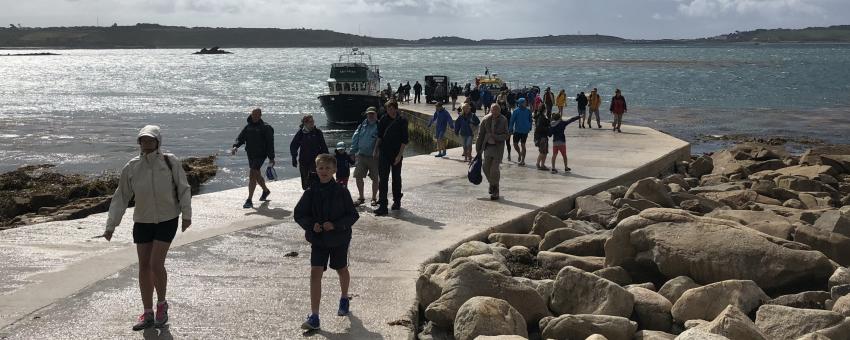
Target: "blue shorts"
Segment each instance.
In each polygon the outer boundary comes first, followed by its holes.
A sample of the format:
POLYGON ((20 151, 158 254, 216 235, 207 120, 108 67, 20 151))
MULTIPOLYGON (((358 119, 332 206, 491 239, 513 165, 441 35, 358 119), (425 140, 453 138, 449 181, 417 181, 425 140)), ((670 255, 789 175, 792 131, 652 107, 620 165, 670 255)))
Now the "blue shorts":
POLYGON ((467 148, 471 147, 472 145, 473 137, 471 136, 463 136, 463 146, 467 148))
POLYGON ((347 261, 348 251, 350 243, 347 243, 340 246, 330 248, 321 246, 312 245, 310 262, 313 267, 323 267, 325 271, 329 266, 331 269, 338 270, 347 267, 347 261))

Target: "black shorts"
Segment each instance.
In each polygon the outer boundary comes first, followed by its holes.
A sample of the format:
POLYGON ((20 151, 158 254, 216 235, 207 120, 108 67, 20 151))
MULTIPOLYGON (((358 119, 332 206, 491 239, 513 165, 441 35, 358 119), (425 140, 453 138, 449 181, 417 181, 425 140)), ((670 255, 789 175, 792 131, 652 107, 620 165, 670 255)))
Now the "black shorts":
POLYGON ((135 223, 133 227, 133 239, 135 244, 150 243, 155 240, 168 243, 172 243, 177 231, 179 217, 174 217, 176 218, 158 223, 135 223))
POLYGON ((527 140, 528 134, 529 133, 514 133, 513 136, 515 142, 519 142, 523 144, 525 144, 527 140))
POLYGON ((249 158, 249 165, 250 169, 256 170, 260 170, 265 161, 265 158, 249 158))
POLYGON ((312 245, 310 262, 312 267, 323 267, 325 271, 329 267, 332 269, 337 270, 345 268, 348 264, 347 262, 348 250, 350 243, 339 246, 330 248, 320 246, 312 245))

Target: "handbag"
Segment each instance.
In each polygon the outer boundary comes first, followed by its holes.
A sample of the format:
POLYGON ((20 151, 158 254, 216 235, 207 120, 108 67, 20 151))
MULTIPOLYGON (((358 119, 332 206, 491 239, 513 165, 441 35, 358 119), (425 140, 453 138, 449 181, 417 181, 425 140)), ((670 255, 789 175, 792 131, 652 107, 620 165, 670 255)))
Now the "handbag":
POLYGON ((266 169, 266 177, 268 180, 273 181, 277 179, 278 178, 276 174, 276 172, 272 166, 268 166, 266 169))
POLYGON ((472 161, 469 167, 468 174, 468 179, 471 183, 475 185, 479 185, 482 181, 482 171, 481 173, 482 165, 482 160, 481 155, 479 152, 472 161))

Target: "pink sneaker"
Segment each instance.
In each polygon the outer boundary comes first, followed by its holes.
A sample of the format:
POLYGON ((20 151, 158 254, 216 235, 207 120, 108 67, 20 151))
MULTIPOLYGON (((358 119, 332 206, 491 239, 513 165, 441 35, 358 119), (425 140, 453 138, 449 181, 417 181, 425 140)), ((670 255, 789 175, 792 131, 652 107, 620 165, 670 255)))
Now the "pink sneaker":
POLYGON ((146 329, 154 326, 154 317, 153 313, 144 313, 139 316, 136 324, 131 328, 135 331, 146 329))

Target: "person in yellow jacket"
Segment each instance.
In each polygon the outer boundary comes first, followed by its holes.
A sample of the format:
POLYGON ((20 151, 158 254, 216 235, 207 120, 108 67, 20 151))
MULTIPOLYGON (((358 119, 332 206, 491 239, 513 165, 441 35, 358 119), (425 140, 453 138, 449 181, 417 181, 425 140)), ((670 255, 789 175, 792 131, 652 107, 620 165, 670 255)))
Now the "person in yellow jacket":
POLYGON ((169 247, 176 234, 179 220, 182 214, 182 228, 184 232, 191 224, 192 211, 191 206, 191 189, 181 163, 173 154, 160 152, 161 139, 159 126, 147 125, 139 132, 137 140, 141 150, 140 154, 128 162, 121 171, 118 187, 113 195, 103 236, 107 241, 111 241, 115 228, 119 225, 131 199, 135 199, 133 238, 136 245, 139 264, 138 278, 144 310, 133 327, 136 331, 152 327, 163 328, 168 321, 168 305, 166 298, 167 275, 164 264, 169 247), (153 294, 155 290, 158 298, 156 315, 153 310, 153 294))
POLYGON ((556 104, 558 108, 558 114, 563 115, 563 110, 566 105, 567 101, 567 97, 564 89, 561 89, 556 99, 556 104))
POLYGON ((591 129, 591 124, 593 115, 595 114, 598 128, 601 128, 599 112, 599 108, 601 105, 601 97, 597 92, 597 88, 593 88, 593 89, 588 97, 589 107, 589 113, 587 116, 587 127, 591 129))

